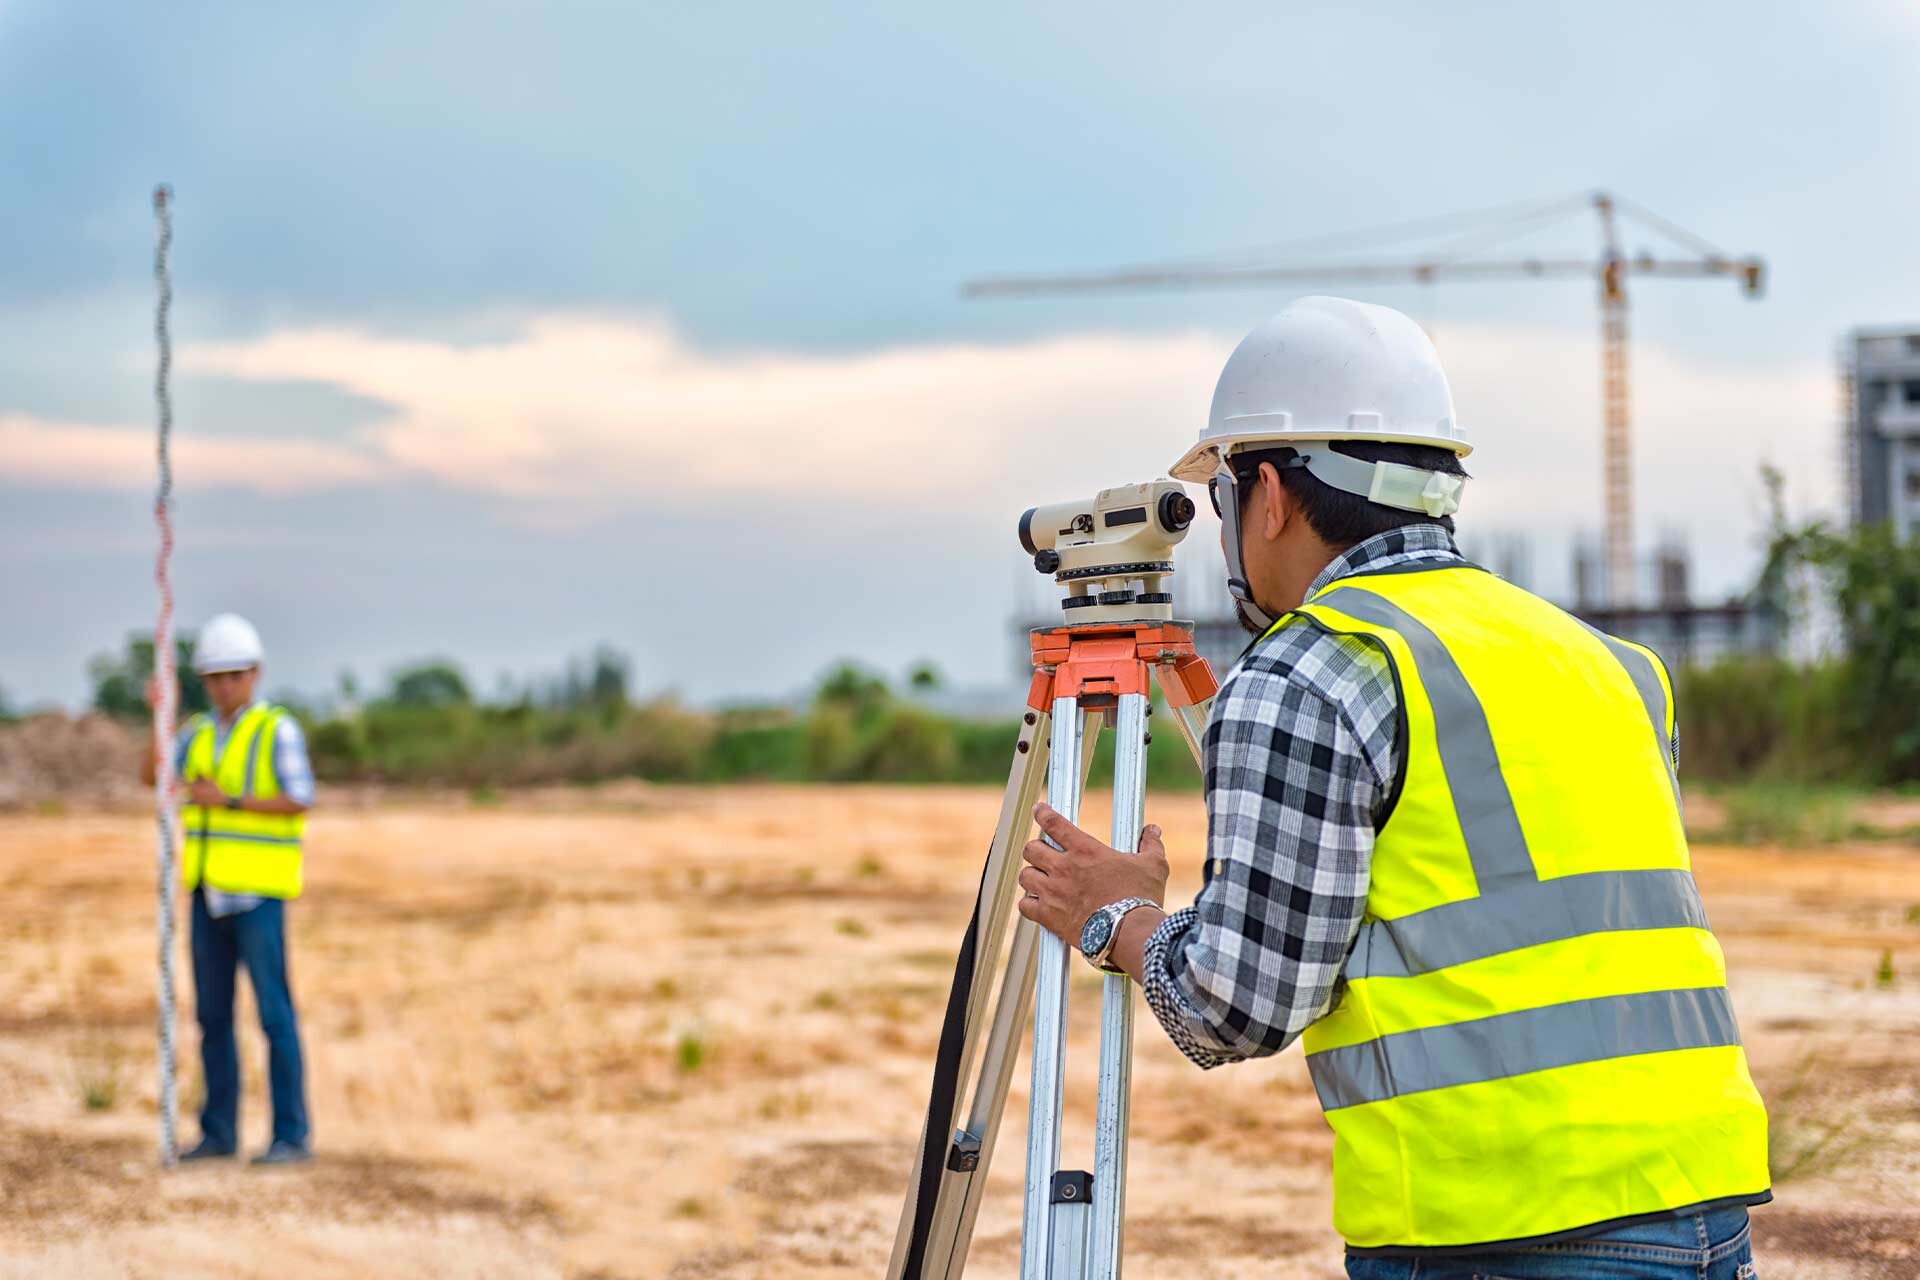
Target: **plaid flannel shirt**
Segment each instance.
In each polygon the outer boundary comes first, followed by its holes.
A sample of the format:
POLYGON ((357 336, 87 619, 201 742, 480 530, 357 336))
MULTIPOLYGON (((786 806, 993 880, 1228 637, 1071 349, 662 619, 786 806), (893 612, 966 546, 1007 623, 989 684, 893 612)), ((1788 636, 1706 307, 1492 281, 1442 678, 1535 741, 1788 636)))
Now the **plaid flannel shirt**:
MULTIPOLYGON (((1333 1006, 1365 909, 1374 841, 1401 766, 1397 688, 1386 658, 1370 641, 1294 625, 1253 643, 1220 688, 1202 743, 1209 836, 1204 885, 1193 906, 1169 914, 1145 945, 1143 989, 1148 1006, 1182 1052, 1202 1068, 1278 1052, 1333 1006)), ((1336 557, 1309 587, 1309 596, 1338 578, 1408 562, 1462 562, 1450 536, 1436 525, 1421 524, 1377 534, 1336 557)))

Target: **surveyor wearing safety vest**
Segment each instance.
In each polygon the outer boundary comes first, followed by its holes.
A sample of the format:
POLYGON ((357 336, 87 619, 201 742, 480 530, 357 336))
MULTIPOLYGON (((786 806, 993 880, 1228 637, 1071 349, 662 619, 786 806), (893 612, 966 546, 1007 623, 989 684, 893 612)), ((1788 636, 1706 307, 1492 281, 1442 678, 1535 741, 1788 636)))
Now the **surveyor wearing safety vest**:
POLYGON ((1432 343, 1408 318, 1385 307, 1306 297, 1254 330, 1227 361, 1205 431, 1171 474, 1210 485, 1221 517, 1231 592, 1256 639, 1223 684, 1204 738, 1208 834, 1203 889, 1191 907, 1164 910, 1168 865, 1158 829, 1149 826, 1138 856, 1117 853, 1041 805, 1041 826, 1062 847, 1028 844, 1021 912, 1076 944, 1088 918, 1110 906, 1123 913, 1107 961, 1131 974, 1174 1043, 1202 1068, 1274 1054, 1298 1038, 1333 1135, 1334 1213, 1351 1277, 1559 1277, 1589 1274, 1728 1279, 1752 1275, 1746 1207, 1770 1199, 1764 1109, 1749 1074, 1727 990, 1725 964, 1696 892, 1681 822, 1672 683, 1652 651, 1609 637, 1459 557, 1452 538, 1469 446, 1432 343))
POLYGON ((183 791, 181 871, 192 900, 191 946, 205 1088, 200 1142, 180 1157, 189 1161, 233 1156, 238 1149, 239 1062, 233 1021, 237 970, 244 963, 268 1045, 273 1124, 271 1144, 254 1164, 293 1164, 310 1158, 302 1052, 286 957, 285 902, 301 894, 304 818, 314 799, 313 777, 299 723, 286 711, 254 697, 264 655, 258 634, 245 619, 223 613, 200 630, 193 661, 213 708, 183 724, 176 743, 175 770, 183 791))

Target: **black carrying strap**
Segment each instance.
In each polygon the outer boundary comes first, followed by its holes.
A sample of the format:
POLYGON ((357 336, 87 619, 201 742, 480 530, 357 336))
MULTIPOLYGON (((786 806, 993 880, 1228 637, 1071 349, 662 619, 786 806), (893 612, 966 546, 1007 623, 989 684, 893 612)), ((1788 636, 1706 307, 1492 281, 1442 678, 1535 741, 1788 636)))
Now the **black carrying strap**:
POLYGON ((977 958, 980 913, 984 895, 986 869, 983 865, 981 887, 959 952, 938 1047, 925 1125, 919 1180, 916 1188, 913 1226, 903 1274, 904 1280, 923 1280, 929 1234, 952 1132, 966 1030, 967 1008, 973 987, 977 958))

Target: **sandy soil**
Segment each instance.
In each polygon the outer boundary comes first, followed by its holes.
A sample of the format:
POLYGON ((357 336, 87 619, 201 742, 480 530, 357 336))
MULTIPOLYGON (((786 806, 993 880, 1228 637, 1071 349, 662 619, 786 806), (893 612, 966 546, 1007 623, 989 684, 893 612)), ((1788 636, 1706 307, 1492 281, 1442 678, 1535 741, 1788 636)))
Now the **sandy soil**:
MULTIPOLYGON (((919 1120, 948 976, 999 795, 982 789, 627 789, 595 798, 542 796, 480 810, 449 804, 331 810, 313 822, 310 891, 290 915, 319 1160, 301 1170, 155 1169, 150 833, 139 815, 0 816, 0 1276, 875 1277, 883 1272, 919 1120)), ((1812 851, 1700 849, 1698 875, 1733 967, 1735 997, 1790 1175, 1755 1220, 1765 1276, 1920 1276, 1920 848, 1883 845, 1812 851)), ((1201 1076, 1177 1056, 1141 1011, 1127 1244, 1130 1274, 1266 1278, 1341 1275, 1328 1215, 1327 1138, 1298 1052, 1201 1076)), ((1023 1085, 1017 1084, 971 1273, 1011 1275, 1017 1247, 1023 1085)), ((1097 987, 1084 972, 1074 986, 1070 1157, 1088 1158, 1097 987)), ((1154 802, 1187 894, 1202 823, 1196 799, 1154 802)), ((245 1008, 248 1145, 264 1144, 263 1051, 245 1008)), ((198 1094, 189 984, 182 968, 182 1063, 188 1103, 198 1094)))

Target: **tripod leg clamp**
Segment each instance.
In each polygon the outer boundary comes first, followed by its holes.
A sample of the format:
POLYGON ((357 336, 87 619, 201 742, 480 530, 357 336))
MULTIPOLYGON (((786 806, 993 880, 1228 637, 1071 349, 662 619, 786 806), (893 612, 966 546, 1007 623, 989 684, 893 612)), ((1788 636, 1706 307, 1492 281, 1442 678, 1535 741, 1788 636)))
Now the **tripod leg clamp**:
POLYGON ((972 1172, 979 1167, 982 1144, 981 1138, 962 1130, 957 1130, 948 1154, 946 1166, 949 1170, 960 1172, 972 1172))
POLYGON ((1051 1187, 1051 1202, 1055 1204, 1081 1204, 1090 1202, 1093 1179, 1092 1174, 1085 1171, 1071 1170, 1057 1172, 1053 1175, 1051 1187))

